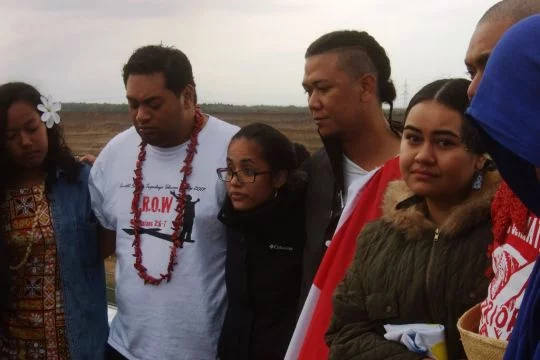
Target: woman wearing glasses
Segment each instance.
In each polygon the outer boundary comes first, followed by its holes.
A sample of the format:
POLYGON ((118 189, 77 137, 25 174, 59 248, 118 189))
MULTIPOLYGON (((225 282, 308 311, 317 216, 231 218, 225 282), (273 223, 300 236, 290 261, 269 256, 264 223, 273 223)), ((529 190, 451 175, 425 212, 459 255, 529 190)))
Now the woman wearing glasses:
POLYGON ((217 169, 218 177, 227 184, 228 198, 218 217, 228 228, 226 276, 228 299, 228 307, 219 345, 218 353, 220 359, 283 359, 293 330, 296 318, 301 272, 301 258, 305 236, 304 229, 303 192, 305 180, 298 170, 298 163, 293 144, 281 133, 270 126, 262 124, 251 124, 241 129, 231 140, 227 154, 227 168, 217 169))

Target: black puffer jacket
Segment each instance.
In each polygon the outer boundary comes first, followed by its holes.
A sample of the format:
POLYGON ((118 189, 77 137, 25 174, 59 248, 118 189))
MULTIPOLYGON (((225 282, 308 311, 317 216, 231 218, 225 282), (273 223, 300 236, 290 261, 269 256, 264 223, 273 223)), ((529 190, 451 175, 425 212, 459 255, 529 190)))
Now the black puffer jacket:
POLYGON ((406 347, 397 342, 387 340, 383 337, 385 324, 435 323, 444 325, 449 359, 461 359, 465 357, 457 329, 457 319, 470 307, 486 297, 489 280, 485 274, 490 265, 487 250, 492 241, 490 214, 491 200, 500 179, 496 173, 487 175, 483 188, 474 192, 463 204, 455 207, 447 220, 438 228, 426 217, 425 202, 404 206, 403 200, 410 198, 412 194, 402 180, 390 184, 385 199, 382 219, 366 225, 359 237, 355 258, 344 279, 337 289, 333 301, 334 314, 331 325, 326 335, 331 360, 346 360, 421 359, 426 357, 409 351, 406 347))
POLYGON ((219 214, 219 219, 227 226, 228 232, 226 279, 228 298, 228 307, 218 349, 219 359, 228 360, 256 359, 266 360, 283 359, 295 325, 300 286, 302 249, 305 241, 303 190, 293 193, 281 193, 278 197, 253 211, 245 212, 236 212, 228 201, 219 214))
POLYGON ((305 202, 306 226, 306 242, 304 246, 301 291, 299 309, 301 310, 312 284, 317 271, 327 248, 326 242, 331 240, 337 225, 343 209, 344 183, 344 178, 342 165, 343 159, 343 153, 341 145, 338 139, 334 137, 323 139, 324 148, 315 153, 311 158, 304 163, 303 168, 307 175, 306 198, 305 202))

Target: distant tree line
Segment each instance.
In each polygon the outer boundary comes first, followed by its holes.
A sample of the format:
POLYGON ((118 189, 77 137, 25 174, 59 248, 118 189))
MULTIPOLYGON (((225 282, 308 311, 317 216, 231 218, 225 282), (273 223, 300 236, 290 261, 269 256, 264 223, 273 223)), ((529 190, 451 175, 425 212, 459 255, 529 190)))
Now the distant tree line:
MULTIPOLYGON (((308 112, 307 107, 291 106, 280 106, 258 105, 252 106, 217 103, 209 104, 204 103, 200 105, 204 112, 213 113, 242 113, 265 112, 263 113, 273 112, 280 113, 285 112, 290 113, 292 112, 297 113, 308 112)), ((128 112, 128 104, 93 103, 62 103, 62 111, 77 112, 128 112)))
MULTIPOLYGON (((212 103, 210 104, 204 103, 200 105, 203 111, 209 113, 252 113, 256 112, 265 113, 308 113, 309 111, 307 107, 295 106, 281 106, 259 105, 250 106, 244 105, 236 105, 220 103, 212 103)), ((62 111, 77 112, 119 112, 123 113, 128 112, 128 104, 94 103, 62 103, 62 111)), ((398 116, 402 115, 404 111, 403 109, 394 109, 394 114, 398 116)))
POLYGON ((121 104, 99 103, 62 103, 62 111, 75 112, 128 112, 128 104, 121 104))

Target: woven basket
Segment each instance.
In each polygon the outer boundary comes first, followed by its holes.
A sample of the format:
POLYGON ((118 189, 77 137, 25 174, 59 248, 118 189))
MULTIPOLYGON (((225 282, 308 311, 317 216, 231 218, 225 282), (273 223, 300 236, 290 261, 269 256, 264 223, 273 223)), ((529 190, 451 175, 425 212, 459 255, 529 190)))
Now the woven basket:
POLYGON ((480 304, 477 304, 462 315, 458 321, 457 327, 461 335, 461 338, 468 360, 498 360, 502 359, 508 342, 484 336, 478 334, 481 312, 480 304))

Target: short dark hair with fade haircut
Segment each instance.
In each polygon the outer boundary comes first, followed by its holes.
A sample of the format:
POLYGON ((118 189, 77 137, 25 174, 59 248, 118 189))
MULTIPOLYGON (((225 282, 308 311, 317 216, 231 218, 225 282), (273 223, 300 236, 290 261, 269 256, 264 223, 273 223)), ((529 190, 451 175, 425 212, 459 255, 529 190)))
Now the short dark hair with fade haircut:
POLYGON ((375 73, 377 77, 377 82, 380 102, 387 103, 391 106, 391 108, 396 97, 396 91, 393 83, 390 78, 391 74, 391 70, 390 61, 383 47, 370 35, 366 31, 344 30, 340 30, 325 34, 313 42, 306 51, 305 58, 325 53, 334 52, 339 53, 340 64, 343 70, 353 76, 359 76, 365 73, 375 73))
MULTIPOLYGON (((163 73, 165 80, 167 89, 171 90, 177 96, 189 85, 195 86, 191 63, 185 54, 181 51, 172 46, 156 45, 146 45, 135 50, 123 68, 123 81, 126 86, 129 75, 148 75, 156 73, 163 73)), ((197 103, 196 92, 194 101, 197 103)))
POLYGON ((488 9, 479 21, 479 24, 486 22, 493 22, 507 20, 509 19, 517 22, 527 17, 540 13, 540 0, 502 0, 497 3, 488 9))

